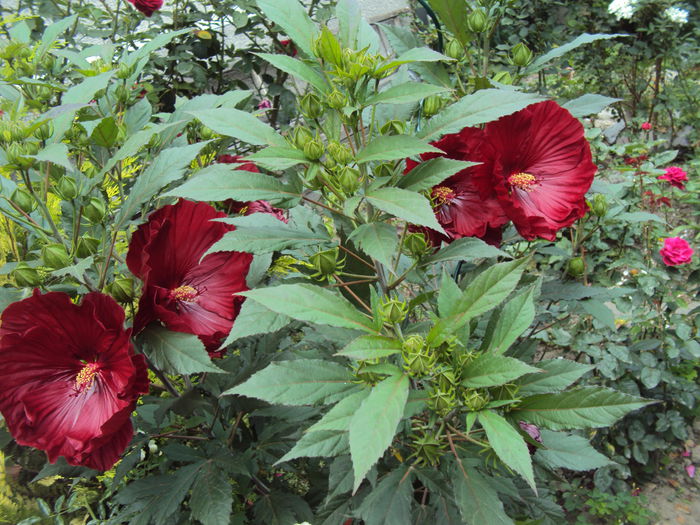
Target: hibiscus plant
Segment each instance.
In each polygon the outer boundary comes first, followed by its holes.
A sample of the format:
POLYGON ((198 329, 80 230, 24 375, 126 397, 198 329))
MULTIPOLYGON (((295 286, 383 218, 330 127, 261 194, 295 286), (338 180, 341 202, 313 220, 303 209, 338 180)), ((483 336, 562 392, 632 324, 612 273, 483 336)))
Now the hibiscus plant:
MULTIPOLYGON (((290 37, 299 54, 259 54, 273 68, 295 77, 299 114, 285 130, 273 127, 245 89, 178 100, 173 113, 159 113, 134 89, 151 54, 190 30, 163 33, 135 50, 110 46, 55 53, 55 40, 76 21, 70 17, 47 28, 41 41, 32 44, 18 19, 6 24, 20 52, 7 62, 0 140, 3 227, 9 247, 2 294, 0 409, 15 443, 46 451, 50 462, 35 477, 73 477, 94 493, 84 504, 90 523, 324 523, 501 523, 528 517, 552 523, 562 515, 547 489, 546 472, 561 468, 589 470, 610 463, 576 430, 607 427, 648 400, 601 386, 576 387, 592 365, 542 354, 533 335, 541 292, 580 275, 575 264, 554 276, 537 256, 538 239, 553 240, 590 216, 586 196, 597 170, 579 117, 603 107, 610 99, 582 97, 562 105, 488 76, 488 56, 475 74, 455 69, 462 61, 422 46, 400 29, 386 30, 393 49, 386 49, 353 0, 340 0, 336 9, 338 32, 316 25, 298 0, 257 0, 257 9, 290 37), (91 64, 84 59, 97 52, 101 59, 91 64)), ((564 53, 557 49, 535 60, 519 48, 510 83, 564 53)), ((448 24, 459 46, 486 28, 475 18, 448 24)), ((81 504, 62 502, 48 513, 74 512, 81 504)), ((605 36, 590 35, 568 45, 569 49, 605 36)))

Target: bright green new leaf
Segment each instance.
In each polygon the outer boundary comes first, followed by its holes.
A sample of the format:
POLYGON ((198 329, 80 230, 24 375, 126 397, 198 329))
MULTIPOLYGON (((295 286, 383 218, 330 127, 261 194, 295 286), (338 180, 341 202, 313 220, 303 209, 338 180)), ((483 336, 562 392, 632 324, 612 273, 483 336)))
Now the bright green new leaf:
POLYGON ((239 294, 259 303, 271 310, 289 316, 297 320, 359 330, 372 333, 377 333, 371 320, 359 311, 346 299, 341 296, 321 287, 307 284, 287 284, 278 286, 247 291, 239 294))
POLYGON ((353 490, 357 491, 366 474, 382 455, 391 443, 403 414, 408 396, 409 386, 409 378, 405 375, 397 375, 388 377, 376 385, 352 418, 350 428, 349 442, 354 474, 354 485, 353 490))
POLYGON ((369 192, 366 196, 367 201, 379 209, 394 216, 416 225, 426 226, 442 233, 444 231, 436 219, 429 202, 423 195, 415 192, 398 188, 382 188, 369 192))
POLYGON ((473 388, 499 386, 512 381, 527 373, 533 373, 538 371, 538 369, 528 365, 523 362, 513 358, 501 356, 493 354, 483 354, 463 368, 462 375, 462 384, 473 388))
POLYGON ((565 359, 554 359, 537 362, 537 366, 543 371, 540 373, 532 374, 528 374, 518 379, 516 382, 520 387, 519 393, 527 395, 550 393, 563 390, 586 373, 594 368, 594 366, 579 363, 565 359))
POLYGON ((535 493, 537 493, 531 459, 526 442, 521 434, 505 419, 496 413, 488 410, 479 412, 478 419, 485 431, 489 443, 498 456, 505 464, 524 478, 535 493))
POLYGON ((595 450, 584 437, 572 434, 541 429, 541 437, 544 447, 537 450, 535 457, 539 462, 552 469, 563 468, 578 471, 584 471, 596 469, 613 463, 609 458, 595 450))
POLYGON ((586 428, 596 428, 610 426, 623 416, 631 411, 641 408, 651 403, 651 401, 605 388, 589 387, 553 394, 547 394, 537 395, 523 399, 520 405, 512 412, 514 416, 543 427, 555 430, 586 428))
POLYGON ((364 163, 372 161, 387 161, 405 158, 427 152, 435 152, 442 153, 442 151, 424 141, 412 136, 406 135, 384 135, 374 139, 365 147, 358 152, 356 158, 357 163, 364 163))
POLYGON ((463 44, 467 44, 471 38, 467 23, 467 16, 470 11, 464 0, 429 0, 430 5, 448 30, 463 44))
POLYGON ((232 137, 254 145, 266 145, 287 146, 286 140, 271 127, 249 113, 230 107, 223 107, 214 109, 191 111, 189 113, 215 132, 225 136, 232 137))
POLYGON ((398 186, 401 188, 419 192, 429 189, 455 174, 480 163, 455 160, 442 157, 438 157, 420 163, 398 181, 398 186))
POLYGON ((220 373, 225 372, 213 364, 203 344, 196 335, 171 331, 159 326, 153 325, 144 331, 142 337, 147 349, 146 353, 155 366, 168 373, 175 374, 190 374, 204 372, 220 373))
POLYGON ((346 368, 333 362, 311 359, 299 359, 290 361, 273 362, 262 370, 257 372, 243 383, 226 391, 221 395, 242 395, 259 399, 272 403, 286 405, 306 405, 318 403, 328 403, 342 398, 358 387, 352 382, 353 377, 346 368))
POLYGON ((391 338, 383 336, 366 335, 358 338, 351 342, 336 354, 360 361, 385 357, 401 352, 402 346, 401 341, 391 338))
POLYGON ((282 28, 286 34, 297 46, 310 57, 313 56, 312 48, 314 39, 318 36, 318 29, 307 13, 306 8, 297 0, 257 0, 257 4, 267 18, 282 28))

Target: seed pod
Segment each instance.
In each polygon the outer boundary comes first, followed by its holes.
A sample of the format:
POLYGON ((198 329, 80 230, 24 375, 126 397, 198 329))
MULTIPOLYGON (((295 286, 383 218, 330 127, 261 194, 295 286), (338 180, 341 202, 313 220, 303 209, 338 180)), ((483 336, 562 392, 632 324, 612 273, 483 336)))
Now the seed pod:
POLYGON ((386 298, 382 300, 381 309, 381 314, 384 321, 391 323, 398 323, 404 320, 408 312, 406 303, 397 299, 390 298, 386 298))
POLYGON ((333 90, 330 94, 327 95, 326 102, 329 107, 333 109, 339 110, 346 106, 347 103, 347 99, 344 94, 337 90, 333 90))
POLYGON ((477 8, 472 11, 468 16, 467 21, 467 28, 474 33, 480 33, 485 32, 488 28, 488 16, 483 8, 477 8))
POLYGON ((29 267, 26 263, 22 262, 17 265, 12 274, 16 284, 20 287, 31 287, 38 286, 42 281, 40 275, 36 269, 29 267))
POLYGON ((459 60, 464 57, 464 48, 458 40, 454 39, 450 39, 445 48, 445 55, 449 57, 454 59, 459 60))
POLYGON ((76 255, 80 258, 85 258, 96 253, 98 249, 100 244, 100 240, 94 237, 87 235, 83 235, 78 241, 76 249, 76 255))
POLYGON ((352 151, 347 147, 342 145, 335 141, 333 141, 327 147, 329 155, 339 164, 346 165, 353 161, 354 157, 352 151))
POLYGON ((423 101, 423 113, 425 117, 431 117, 439 112, 443 108, 444 100, 440 96, 436 95, 432 95, 423 101))
POLYGON ((593 199, 592 203, 591 208, 594 214, 599 217, 603 217, 607 214, 608 208, 608 204, 605 195, 601 194, 596 194, 593 199))
POLYGON ((69 201, 75 199, 78 194, 78 190, 76 182, 73 178, 68 176, 63 176, 59 181, 55 188, 55 189, 59 196, 65 200, 69 201))
POLYGON ((45 245, 41 251, 42 260, 46 266, 52 269, 59 269, 68 266, 71 262, 71 258, 63 244, 55 243, 53 244, 45 245))
POLYGON ((329 276, 336 272, 338 268, 338 248, 321 251, 316 253, 310 257, 310 261, 318 273, 323 276, 329 276))

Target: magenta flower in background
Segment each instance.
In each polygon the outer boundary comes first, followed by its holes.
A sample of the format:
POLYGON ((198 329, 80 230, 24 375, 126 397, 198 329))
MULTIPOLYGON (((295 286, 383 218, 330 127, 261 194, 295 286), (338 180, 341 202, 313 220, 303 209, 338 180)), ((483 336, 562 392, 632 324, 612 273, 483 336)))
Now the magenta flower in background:
POLYGON ((668 168, 667 167, 664 174, 657 177, 658 180, 665 180, 669 182, 669 184, 680 189, 684 190, 685 188, 684 182, 688 182, 687 173, 681 168, 676 166, 672 166, 668 168))
POLYGON ((675 266, 689 263, 691 262, 694 251, 690 246, 687 241, 679 237, 673 237, 664 239, 664 244, 659 252, 662 257, 663 262, 668 266, 675 266))
POLYGON ((652 128, 652 124, 648 122, 645 122, 641 124, 641 129, 647 131, 651 130, 652 128))
POLYGON ((257 107, 258 110, 268 109, 272 108, 272 104, 270 100, 266 98, 261 100, 257 107))
POLYGON ((151 17, 154 12, 162 8, 163 4, 163 0, 127 0, 133 4, 135 8, 148 17, 151 17))
POLYGON ((690 478, 694 478, 695 474, 696 468, 695 466, 691 464, 686 466, 685 469, 687 473, 690 478))

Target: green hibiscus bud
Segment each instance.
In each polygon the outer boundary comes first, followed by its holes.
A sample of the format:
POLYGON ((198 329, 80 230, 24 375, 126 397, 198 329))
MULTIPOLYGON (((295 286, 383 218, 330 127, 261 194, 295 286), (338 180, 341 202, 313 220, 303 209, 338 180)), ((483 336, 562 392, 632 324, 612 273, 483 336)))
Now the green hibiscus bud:
POLYGON ((415 335, 411 335, 404 340, 402 344, 402 350, 405 354, 410 355, 416 354, 421 352, 425 346, 425 340, 422 336, 413 334, 415 335))
POLYGON ((600 217, 604 217, 607 213, 608 209, 608 205, 606 196, 602 194, 596 194, 591 205, 591 209, 596 216, 600 217))
POLYGON ((37 204, 33 196, 29 193, 21 188, 17 188, 11 195, 11 201, 20 209, 24 212, 28 214, 36 209, 37 204))
POLYGON ((94 237, 87 235, 83 235, 78 241, 76 249, 76 255, 80 258, 85 258, 96 253, 98 249, 100 244, 100 240, 94 237))
POLYGON ((444 54, 449 57, 458 60, 462 59, 465 55, 464 49, 460 42, 456 39, 450 39, 445 47, 444 54))
POLYGON ((585 265, 584 261, 582 257, 574 257, 569 260, 567 264, 567 273, 573 277, 577 277, 583 275, 585 270, 585 265))
POLYGON ((514 46, 511 50, 511 60, 516 66, 523 67, 527 66, 532 61, 533 55, 532 51, 523 43, 521 42, 514 46))
POLYGON ((91 197, 88 204, 83 209, 83 215, 91 222, 96 224, 101 223, 106 214, 107 210, 107 206, 103 199, 98 197, 91 197))
POLYGON ((319 159, 323 156, 324 152, 324 148, 323 143, 317 138, 310 141, 304 145, 303 150, 305 157, 310 160, 315 161, 319 159))
POLYGON ((381 314, 383 321, 391 323, 398 323, 404 320, 408 312, 407 305, 404 301, 400 301, 397 299, 385 297, 381 302, 381 314))
POLYGON ((134 297, 134 283, 133 279, 124 277, 119 277, 109 286, 110 295, 116 300, 121 303, 129 303, 134 297))
POLYGON ((216 133, 210 128, 206 126, 201 126, 199 133, 201 139, 206 141, 212 139, 216 137, 216 133))
POLYGON ((423 102, 423 115, 428 118, 438 113, 443 107, 444 101, 440 96, 436 95, 431 96, 426 98, 423 102))
POLYGON ((419 462, 424 462, 434 466, 438 464, 444 452, 444 445, 438 437, 424 431, 417 435, 410 436, 413 440, 410 446, 414 451, 412 456, 416 457, 419 462))
POLYGON ((339 169, 337 179, 340 186, 346 195, 351 195, 355 193, 359 187, 361 182, 361 176, 359 170, 346 166, 344 166, 339 169))
POLYGON ((308 127, 300 126, 293 129, 289 138, 294 146, 299 149, 303 150, 306 144, 314 139, 314 136, 312 132, 308 127))
POLYGON ((471 411, 478 411, 482 409, 489 403, 490 399, 487 392, 483 392, 476 390, 466 390, 463 395, 463 402, 466 407, 471 411))
POLYGON ((426 254, 429 250, 430 246, 424 234, 419 232, 412 233, 409 233, 404 239, 404 247, 407 253, 415 257, 420 257, 426 254))
POLYGON ((344 94, 337 90, 333 90, 330 94, 327 95, 326 102, 329 107, 336 110, 339 110, 343 108, 347 105, 347 99, 344 94))
POLYGON ((390 120, 383 125, 380 129, 381 135, 401 135, 405 133, 406 129, 406 125, 404 121, 396 120, 390 120))
POLYGON ((55 187, 55 190, 61 198, 68 201, 72 200, 76 198, 78 194, 78 188, 76 183, 73 177, 65 176, 60 179, 55 187))
POLYGON ((454 390, 444 391, 435 388, 429 395, 428 406, 440 415, 445 415, 453 408, 456 406, 456 399, 454 390))
POLYGON ((47 121, 34 131, 34 136, 38 139, 42 141, 48 140, 52 136, 54 132, 54 125, 52 121, 47 121))
POLYGON ((354 157, 351 149, 333 140, 328 146, 328 153, 337 163, 342 165, 346 165, 353 161, 354 157))
POLYGON ((25 263, 21 261, 16 267, 12 273, 12 275, 18 287, 32 287, 40 285, 42 281, 40 275, 36 269, 30 267, 25 263))
POLYGON ((474 33, 480 33, 485 32, 488 28, 488 22, 489 22, 487 14, 483 8, 477 8, 472 11, 468 16, 467 21, 467 26, 470 31, 474 33))
POLYGON ((117 79, 125 80, 132 76, 134 72, 134 65, 129 65, 123 62, 122 62, 117 70, 116 75, 117 79))
POLYGON ((339 269, 338 252, 338 248, 334 248, 315 253, 315 254, 310 257, 310 261, 313 266, 319 275, 326 277, 332 275, 339 269))
POLYGON ((323 106, 318 96, 314 93, 308 93, 300 100, 299 105, 301 111, 304 116, 310 119, 315 119, 319 117, 323 114, 323 106))
POLYGON ((46 266, 52 269, 59 269, 70 265, 72 261, 71 258, 63 244, 54 243, 44 246, 41 251, 42 260, 46 266))
POLYGON ((31 154, 28 147, 30 143, 21 144, 17 142, 13 142, 6 149, 6 155, 9 163, 19 169, 30 169, 37 161, 33 158, 25 156, 31 154))

